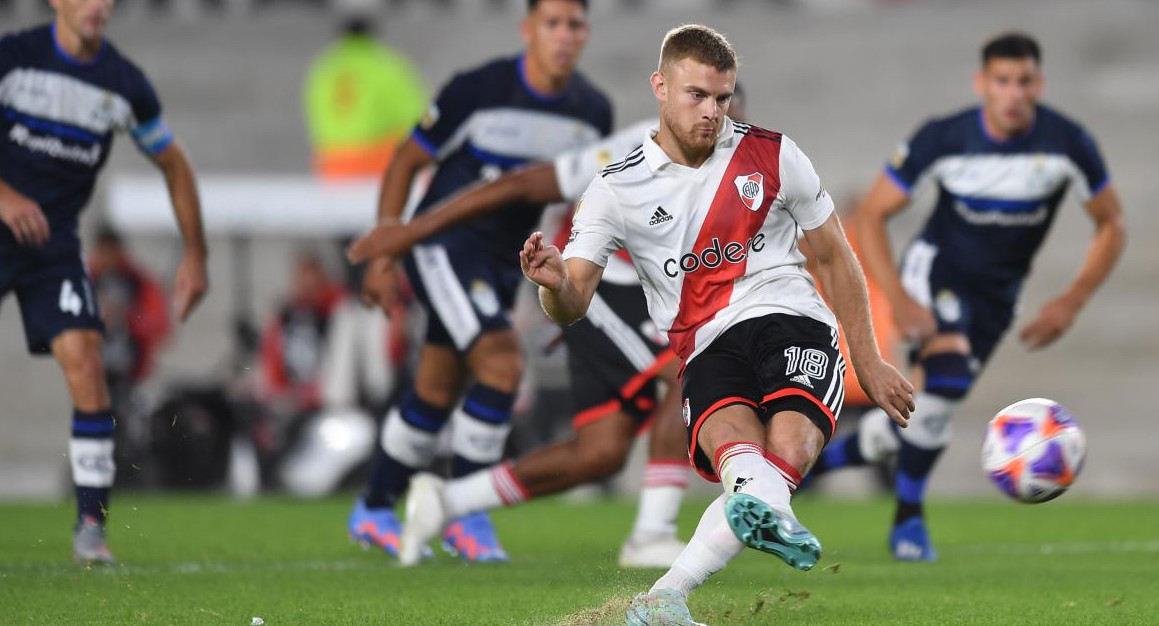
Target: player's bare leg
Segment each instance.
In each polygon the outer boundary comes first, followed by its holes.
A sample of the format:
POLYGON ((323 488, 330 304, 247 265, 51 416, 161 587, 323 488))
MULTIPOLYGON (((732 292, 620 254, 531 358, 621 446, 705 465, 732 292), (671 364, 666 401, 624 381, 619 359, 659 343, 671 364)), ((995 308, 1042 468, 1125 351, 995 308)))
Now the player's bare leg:
POLYGON ((91 330, 67 330, 56 337, 51 344, 52 352, 63 372, 74 406, 69 455, 76 492, 78 512, 73 540, 74 558, 78 563, 114 563, 115 559, 108 549, 104 538, 105 518, 108 510, 109 494, 115 477, 114 444, 115 421, 110 409, 110 402, 100 352, 102 338, 99 332, 91 330))
MULTIPOLYGON (((802 414, 790 411, 777 413, 766 427, 761 424, 752 408, 741 403, 722 408, 705 419, 698 433, 699 448, 712 457, 725 492, 712 503, 704 513, 690 542, 665 575, 656 582, 648 593, 637 596, 627 612, 630 625, 635 610, 641 617, 670 613, 682 623, 692 623, 684 603, 688 593, 727 565, 746 545, 777 556, 797 569, 810 569, 820 556, 821 546, 814 536, 795 519, 789 501, 803 471, 810 467, 824 443, 820 430, 802 414)), ((643 624, 649 623, 642 617, 636 622, 643 624)))
POLYGON ((626 460, 638 423, 626 414, 619 412, 588 424, 578 429, 574 438, 533 451, 513 462, 508 462, 447 482, 426 474, 417 475, 413 481, 407 507, 407 522, 404 526, 400 562, 404 565, 413 565, 421 559, 420 550, 443 529, 447 521, 504 506, 512 506, 529 499, 553 494, 575 486, 612 476, 621 470, 626 460))
POLYGON ((673 358, 656 377, 665 384, 666 388, 654 412, 649 442, 649 461, 645 470, 644 483, 639 496, 637 515, 631 534, 621 548, 619 563, 622 567, 668 568, 686 545, 676 537, 677 516, 687 486, 690 469, 687 452, 687 432, 681 417, 681 384, 678 377, 679 363, 673 358))

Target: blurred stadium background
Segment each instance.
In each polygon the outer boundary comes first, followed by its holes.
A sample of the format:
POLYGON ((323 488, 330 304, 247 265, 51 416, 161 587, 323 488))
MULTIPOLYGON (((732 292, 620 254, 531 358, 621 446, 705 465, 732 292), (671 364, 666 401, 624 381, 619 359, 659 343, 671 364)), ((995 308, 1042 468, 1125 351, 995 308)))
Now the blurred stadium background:
MULTIPOLYGON (((983 425, 994 411, 1020 398, 1043 395, 1067 404, 1085 427, 1091 441, 1088 462, 1074 491, 1096 498, 1159 495, 1153 444, 1159 429, 1150 413, 1159 398, 1159 248, 1151 242, 1159 232, 1159 215, 1150 205, 1158 194, 1159 78, 1159 4, 1148 0, 912 0, 592 0, 592 36, 580 66, 615 102, 617 127, 656 114, 647 83, 663 32, 681 22, 704 22, 728 34, 740 53, 751 121, 791 134, 810 155, 827 186, 838 199, 852 197, 874 179, 891 150, 925 118, 973 103, 970 79, 982 40, 998 31, 1020 28, 1037 35, 1044 47, 1048 102, 1081 120, 1098 139, 1128 213, 1129 240, 1125 259, 1067 336, 1045 353, 1030 354, 1009 337, 956 419, 957 438, 931 483, 936 495, 992 493, 977 465, 983 425)), ((170 124, 183 142, 203 180, 217 175, 312 177, 300 97, 304 73, 312 58, 334 37, 344 5, 377 3, 267 0, 122 0, 114 13, 109 37, 146 69, 162 97, 170 124)), ((211 293, 191 322, 179 330, 162 356, 153 385, 160 390, 180 382, 222 383, 233 375, 234 313, 240 305, 258 324, 286 290, 294 256, 304 245, 325 251, 334 274, 342 272, 337 250, 327 241, 277 236, 255 237, 246 249, 219 234, 211 237, 211 293)), ((70 408, 62 379, 51 359, 28 359, 15 301, 10 298, 0 312, 0 498, 60 497, 69 491, 65 448, 70 408)), ((433 92, 456 70, 520 48, 517 25, 526 4, 520 0, 384 0, 378 10, 380 39, 410 56, 433 92)), ((1090 224, 1078 203, 1067 203, 1023 296, 1024 321, 1071 279, 1089 242, 1090 224)), ((108 187, 120 178, 149 173, 150 166, 123 140, 113 156, 84 223, 88 235, 108 216, 108 187)), ((174 236, 127 236, 130 250, 155 274, 169 280, 177 260, 174 236)), ((48 19, 42 0, 0 0, 0 30, 6 31, 48 19)), ((541 381, 549 391, 563 386, 562 360, 557 355, 541 363, 541 381)), ((897 235, 909 237, 925 214, 921 208, 896 221, 897 235)), ((855 477, 834 486, 839 493, 863 494, 870 483, 855 477)), ((566 415, 541 402, 538 413, 566 415)), ((374 207, 356 207, 371 224, 374 207)), ((631 472, 621 485, 639 484, 631 472)))

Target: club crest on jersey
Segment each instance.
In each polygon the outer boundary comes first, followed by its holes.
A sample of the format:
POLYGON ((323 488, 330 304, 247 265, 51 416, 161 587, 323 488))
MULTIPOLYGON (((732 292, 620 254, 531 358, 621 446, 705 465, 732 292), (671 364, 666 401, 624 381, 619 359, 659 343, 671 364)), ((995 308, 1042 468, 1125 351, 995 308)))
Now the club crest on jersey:
POLYGON ((733 180, 736 187, 742 203, 751 211, 755 211, 759 210, 763 203, 764 195, 763 176, 760 172, 738 176, 733 180))

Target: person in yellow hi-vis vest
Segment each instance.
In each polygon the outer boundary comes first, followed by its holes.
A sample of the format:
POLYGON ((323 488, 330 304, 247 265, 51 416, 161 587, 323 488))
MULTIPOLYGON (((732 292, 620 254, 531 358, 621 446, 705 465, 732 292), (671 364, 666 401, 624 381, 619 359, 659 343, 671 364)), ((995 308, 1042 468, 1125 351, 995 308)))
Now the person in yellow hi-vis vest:
POLYGON ((389 163, 397 143, 407 135, 421 116, 428 100, 427 92, 417 71, 406 56, 374 40, 372 23, 366 17, 354 17, 346 23, 338 40, 325 49, 310 66, 304 86, 303 101, 308 131, 313 151, 314 171, 323 178, 344 178, 381 175, 389 163))

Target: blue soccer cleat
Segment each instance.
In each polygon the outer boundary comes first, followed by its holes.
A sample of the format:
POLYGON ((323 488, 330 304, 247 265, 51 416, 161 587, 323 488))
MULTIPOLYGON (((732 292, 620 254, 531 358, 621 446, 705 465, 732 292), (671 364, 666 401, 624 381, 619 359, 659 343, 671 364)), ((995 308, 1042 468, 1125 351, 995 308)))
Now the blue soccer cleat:
POLYGON ((678 591, 674 589, 659 589, 653 592, 638 594, 631 602, 626 613, 626 626, 706 626, 693 620, 687 607, 684 596, 678 591))
POLYGON ((500 544, 489 516, 482 511, 451 520, 443 531, 443 547, 449 553, 470 562, 505 562, 509 559, 500 544))
POLYGON ((937 551, 932 545, 922 517, 916 516, 910 518, 894 527, 890 533, 889 542, 891 552, 896 560, 914 562, 935 562, 938 558, 937 551))
POLYGON ((745 493, 736 493, 729 497, 725 505, 725 517, 734 534, 744 545, 776 556, 792 567, 802 570, 810 570, 821 558, 822 548, 818 539, 791 515, 777 511, 761 500, 745 493))
POLYGON ((371 509, 367 508, 364 501, 360 498, 356 503, 348 519, 348 532, 351 539, 358 542, 366 548, 376 546, 392 557, 398 557, 401 531, 401 524, 392 508, 371 509))

